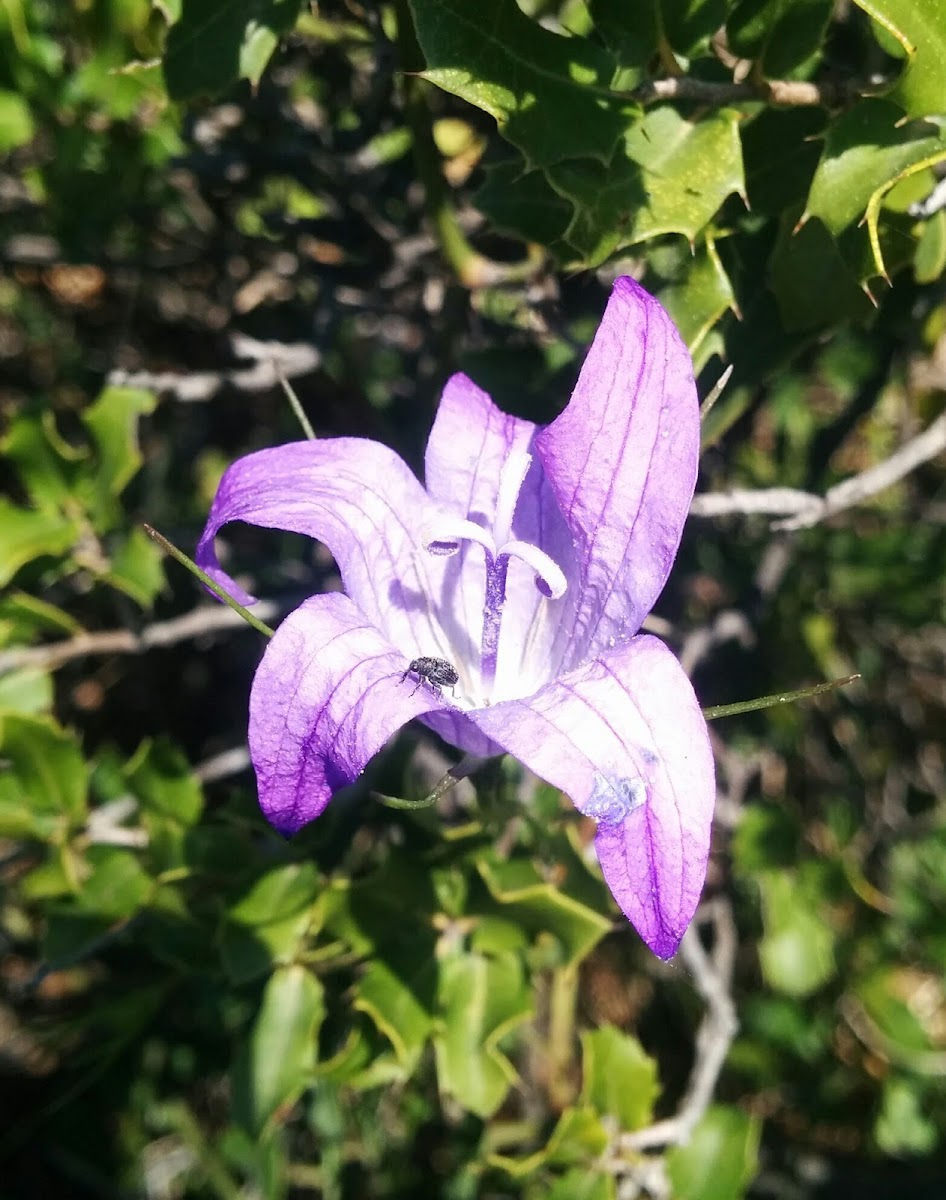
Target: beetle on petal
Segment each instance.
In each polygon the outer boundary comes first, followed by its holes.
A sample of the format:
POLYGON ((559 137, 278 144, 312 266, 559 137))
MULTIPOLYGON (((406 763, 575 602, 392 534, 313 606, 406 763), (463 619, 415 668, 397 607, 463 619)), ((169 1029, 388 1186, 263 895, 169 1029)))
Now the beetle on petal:
POLYGON ((320 814, 334 793, 354 780, 389 737, 414 716, 466 753, 510 753, 570 798, 578 810, 597 822, 595 845, 606 882, 623 911, 658 957, 672 957, 696 909, 705 876, 715 792, 713 761, 706 725, 688 679, 671 651, 653 636, 638 634, 672 567, 695 484, 699 452, 698 402, 688 353, 664 308, 632 279, 618 278, 568 406, 547 428, 505 414, 464 374, 448 380, 427 445, 424 486, 388 446, 355 437, 296 443, 252 453, 231 465, 221 482, 197 551, 197 562, 244 604, 253 600, 219 569, 214 550, 214 535, 229 520, 304 533, 324 542, 336 559, 346 592, 312 596, 284 620, 266 650, 251 688, 249 741, 263 811, 274 826, 289 835, 320 814), (407 696, 401 682, 422 660, 447 663, 457 674, 456 698, 420 685, 407 696))
POLYGON ((454 687, 459 679, 458 673, 454 667, 444 659, 428 656, 422 656, 411 661, 401 677, 402 681, 410 674, 418 679, 417 688, 424 682, 439 692, 445 686, 454 687))

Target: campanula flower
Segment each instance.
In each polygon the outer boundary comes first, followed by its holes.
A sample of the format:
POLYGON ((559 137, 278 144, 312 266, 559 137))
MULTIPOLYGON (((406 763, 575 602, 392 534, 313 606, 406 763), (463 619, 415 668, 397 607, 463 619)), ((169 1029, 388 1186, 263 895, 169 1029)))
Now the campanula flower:
POLYGON ((705 876, 715 791, 713 763, 706 725, 688 679, 671 651, 655 637, 638 633, 670 572, 695 484, 699 450, 698 405, 689 354, 661 305, 630 278, 618 278, 568 407, 546 428, 505 414, 466 375, 454 375, 446 385, 427 445, 423 486, 391 448, 353 437, 295 443, 253 453, 235 462, 224 474, 198 549, 198 563, 243 603, 253 602, 218 566, 213 545, 216 532, 230 520, 304 533, 326 544, 338 564, 345 592, 312 596, 284 620, 269 643, 253 682, 248 736, 263 810, 274 827, 289 835, 320 814, 336 791, 354 781, 374 754, 409 720, 419 717, 449 743, 473 755, 508 752, 569 797, 577 809, 597 823, 595 846, 606 882, 624 913, 658 957, 672 956, 695 911, 705 876))

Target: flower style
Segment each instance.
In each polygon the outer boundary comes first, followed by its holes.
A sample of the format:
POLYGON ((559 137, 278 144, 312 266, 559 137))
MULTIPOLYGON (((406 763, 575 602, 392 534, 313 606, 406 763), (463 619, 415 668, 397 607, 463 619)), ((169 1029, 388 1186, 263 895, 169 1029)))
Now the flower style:
POLYGON ((695 911, 704 880, 715 791, 713 763, 706 724, 683 668, 659 639, 637 633, 668 577, 695 485, 699 448, 698 405, 689 355, 668 315, 656 300, 629 278, 618 278, 568 407, 547 428, 504 414, 466 375, 453 375, 445 388, 425 452, 425 488, 392 449, 367 439, 343 438, 295 443, 256 452, 233 463, 222 480, 196 554, 199 564, 243 603, 253 602, 216 563, 213 536, 229 520, 304 533, 324 543, 337 560, 345 592, 312 596, 282 622, 263 655, 250 695, 249 739, 262 808, 274 827, 289 835, 319 815, 335 792, 354 781, 374 754, 405 722, 417 717, 456 747, 474 755, 510 752, 597 822, 595 845, 605 880, 624 913, 658 957, 672 957, 695 911), (446 691, 435 680, 449 663, 459 680, 446 691), (431 674, 416 670, 417 659, 442 663, 431 674))

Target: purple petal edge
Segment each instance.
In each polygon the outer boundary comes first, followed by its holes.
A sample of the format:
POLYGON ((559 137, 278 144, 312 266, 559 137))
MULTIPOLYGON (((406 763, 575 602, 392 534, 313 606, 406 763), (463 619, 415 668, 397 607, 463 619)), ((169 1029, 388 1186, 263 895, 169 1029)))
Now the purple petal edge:
POLYGON ((261 807, 268 820, 281 832, 290 835, 318 816, 338 790, 355 781, 370 759, 401 726, 414 717, 452 707, 445 698, 421 681, 403 676, 409 661, 376 630, 348 598, 335 592, 310 598, 283 621, 268 645, 254 679, 250 701, 249 740, 261 807))
POLYGON ((705 877, 715 796, 714 766, 707 728, 691 686, 674 655, 655 637, 641 636, 543 688, 533 696, 474 711, 468 717, 484 732, 544 779, 569 795, 579 810, 598 819, 596 847, 604 877, 619 906, 658 958, 672 957, 696 909, 705 877))

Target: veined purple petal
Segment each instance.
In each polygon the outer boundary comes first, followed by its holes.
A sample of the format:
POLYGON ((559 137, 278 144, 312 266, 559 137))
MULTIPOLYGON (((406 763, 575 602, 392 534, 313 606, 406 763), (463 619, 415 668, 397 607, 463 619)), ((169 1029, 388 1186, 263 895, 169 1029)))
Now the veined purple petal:
POLYGON ((249 744, 263 813, 278 830, 290 835, 320 814, 334 793, 355 780, 373 755, 405 722, 424 713, 451 708, 446 698, 415 677, 401 678, 408 664, 404 654, 389 643, 345 595, 334 593, 311 597, 285 619, 269 643, 254 679, 250 700, 249 744))
POLYGON ((443 654, 442 635, 431 610, 441 593, 445 565, 422 549, 422 530, 432 511, 423 488, 402 459, 386 445, 363 439, 343 438, 293 443, 259 451, 237 460, 224 473, 197 549, 196 562, 244 604, 252 600, 218 567, 213 537, 224 524, 238 520, 259 526, 304 533, 326 544, 337 563, 347 592, 364 615, 408 655, 443 654))
POLYGON ((690 356, 669 316, 657 301, 630 278, 618 278, 568 407, 552 424, 538 433, 533 443, 575 543, 580 577, 570 626, 561 632, 572 641, 564 665, 570 667, 635 634, 663 588, 676 553, 696 480, 699 452, 699 412, 690 356))
POLYGON ((470 519, 488 530, 493 524, 503 465, 514 451, 528 452, 537 425, 504 413, 494 405, 490 397, 463 373, 457 373, 447 380, 428 440, 425 457, 425 484, 431 500, 445 511, 470 519))
POLYGON ((618 904, 654 953, 663 958, 672 957, 695 911, 704 882, 715 796, 713 759, 707 729, 691 686, 674 655, 656 637, 639 636, 523 699, 469 712, 469 720, 540 776, 569 795, 577 808, 598 821, 595 845, 604 876, 618 904))
MULTIPOLYGON (((428 442, 425 460, 425 479, 430 498, 443 509, 492 531, 507 463, 514 470, 524 454, 530 454, 537 425, 501 412, 487 394, 463 374, 454 374, 446 384, 428 442)), ((508 570, 497 669, 497 694, 526 693, 554 673, 553 649, 562 606, 570 600, 550 601, 535 587, 535 572, 518 560, 512 560, 508 570), (532 673, 541 667, 541 677, 532 673)), ((540 463, 533 459, 520 490, 511 532, 515 538, 533 544, 553 559, 570 583, 575 568, 572 541, 540 463)), ((479 628, 484 606, 482 551, 472 544, 463 545, 453 567, 456 587, 452 598, 457 624, 464 629, 479 628)), ((445 606, 450 592, 445 588, 445 606)))

